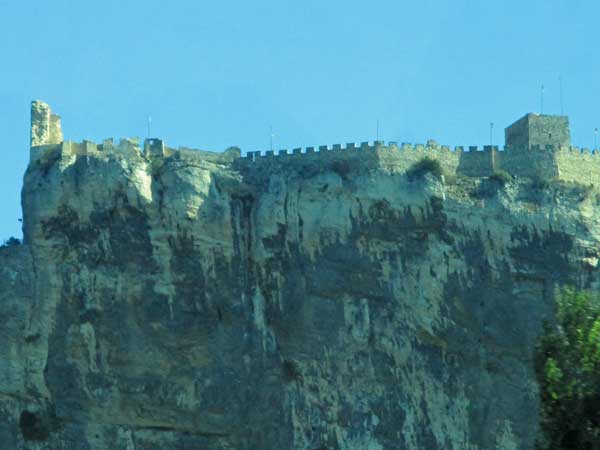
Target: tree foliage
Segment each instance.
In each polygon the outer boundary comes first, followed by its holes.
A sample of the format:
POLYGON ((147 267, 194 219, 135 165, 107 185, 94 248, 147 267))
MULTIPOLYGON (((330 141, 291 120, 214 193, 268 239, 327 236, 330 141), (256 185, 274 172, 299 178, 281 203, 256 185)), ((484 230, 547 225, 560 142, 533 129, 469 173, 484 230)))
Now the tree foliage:
POLYGON ((443 172, 440 162, 436 160, 428 157, 424 157, 415 163, 408 169, 406 173, 409 179, 413 180, 422 178, 425 174, 430 173, 436 177, 441 179, 443 172))
POLYGON ((4 247, 10 247, 17 246, 21 244, 21 242, 18 238, 12 237, 8 238, 10 239, 5 240, 1 246, 4 247))
POLYGON ((490 179, 496 181, 502 185, 503 186, 511 181, 514 178, 507 172, 502 170, 498 170, 493 173, 493 174, 489 176, 490 179))
POLYGON ((547 450, 600 450, 600 298, 588 292, 565 288, 556 297, 556 323, 545 325, 537 348, 535 366, 540 387, 542 428, 544 438, 537 448, 547 450))

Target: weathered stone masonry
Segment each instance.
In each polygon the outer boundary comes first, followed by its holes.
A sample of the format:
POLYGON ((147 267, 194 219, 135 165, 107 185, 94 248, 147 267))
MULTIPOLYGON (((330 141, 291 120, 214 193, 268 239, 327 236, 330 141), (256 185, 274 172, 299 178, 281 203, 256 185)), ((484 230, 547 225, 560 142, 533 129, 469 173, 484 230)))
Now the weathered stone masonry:
POLYGON ((485 450, 533 450, 539 427, 539 395, 531 356, 544 320, 551 318, 554 289, 566 284, 582 289, 600 290, 600 200, 595 191, 560 183, 543 190, 523 178, 503 185, 481 177, 501 168, 515 174, 575 175, 593 164, 597 155, 556 150, 529 129, 523 146, 509 140, 507 151, 450 149, 432 142, 416 146, 382 142, 243 155, 236 147, 220 153, 170 148, 158 139, 74 143, 50 137, 50 108, 34 104, 32 160, 26 173, 22 192, 24 245, 0 248, 0 294, 5 318, 0 334, 0 448, 9 450, 174 449, 485 450), (448 172, 466 175, 450 184, 429 176, 415 182, 401 173, 426 155, 438 160, 448 172))
POLYGON ((31 108, 31 134, 30 139, 31 147, 46 145, 57 144, 63 141, 61 126, 60 116, 51 113, 49 105, 40 101, 33 101, 31 108))
POLYGON ((145 140, 142 147, 137 139, 121 139, 117 145, 110 138, 99 144, 87 141, 79 143, 63 140, 59 116, 52 114, 50 107, 44 102, 33 101, 31 111, 31 162, 45 155, 58 153, 63 156, 88 155, 98 152, 112 152, 125 155, 137 154, 155 158, 166 157, 178 152, 193 158, 229 162, 236 160, 243 164, 253 164, 267 170, 282 164, 293 164, 301 161, 327 164, 336 161, 360 161, 368 164, 369 156, 381 163, 398 171, 406 171, 416 162, 426 157, 439 161, 446 173, 474 177, 486 177, 499 170, 505 171, 515 176, 565 180, 591 184, 600 183, 600 159, 593 150, 571 147, 568 117, 528 114, 505 129, 506 144, 502 151, 496 146, 484 146, 482 150, 475 146, 451 148, 431 140, 424 144, 413 144, 381 141, 340 144, 275 151, 250 151, 243 158, 237 147, 233 147, 222 153, 211 152, 182 147, 175 149, 166 146, 162 140, 155 138, 145 140))

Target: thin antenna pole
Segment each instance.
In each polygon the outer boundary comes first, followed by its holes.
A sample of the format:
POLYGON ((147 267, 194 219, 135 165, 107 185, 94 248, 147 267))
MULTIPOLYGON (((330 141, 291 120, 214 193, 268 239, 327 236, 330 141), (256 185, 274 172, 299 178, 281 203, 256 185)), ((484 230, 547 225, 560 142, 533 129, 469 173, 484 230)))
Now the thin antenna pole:
POLYGON ((563 95, 563 94, 562 75, 559 75, 559 81, 560 99, 560 114, 563 115, 564 115, 563 95))
POLYGON ((377 120, 376 133, 376 140, 379 141, 379 120, 377 120))
POLYGON ((148 115, 147 118, 147 137, 150 138, 151 136, 151 125, 152 119, 150 115, 148 115))
POLYGON ((274 135, 273 132, 273 128, 274 127, 270 126, 270 149, 272 152, 273 148, 273 139, 274 135))
POLYGON ((492 171, 495 172, 495 154, 493 144, 493 131, 494 123, 492 122, 490 122, 490 146, 492 157, 492 171))
POLYGON ((544 108, 544 86, 542 83, 541 90, 541 113, 543 116, 544 108))

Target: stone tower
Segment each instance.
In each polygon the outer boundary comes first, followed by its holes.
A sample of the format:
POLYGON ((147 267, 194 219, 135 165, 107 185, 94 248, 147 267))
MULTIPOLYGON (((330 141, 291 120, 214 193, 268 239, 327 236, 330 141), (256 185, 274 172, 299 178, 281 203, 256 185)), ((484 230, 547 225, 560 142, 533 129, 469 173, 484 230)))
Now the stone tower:
POLYGON ((31 147, 53 144, 60 144, 63 140, 60 116, 53 114, 48 104, 38 100, 34 100, 31 105, 31 132, 30 143, 31 147))
POLYGON ((507 146, 516 147, 525 147, 529 148, 534 145, 538 145, 543 149, 546 145, 563 146, 570 146, 570 140, 569 121, 567 116, 540 115, 533 113, 529 113, 505 129, 505 142, 507 146))

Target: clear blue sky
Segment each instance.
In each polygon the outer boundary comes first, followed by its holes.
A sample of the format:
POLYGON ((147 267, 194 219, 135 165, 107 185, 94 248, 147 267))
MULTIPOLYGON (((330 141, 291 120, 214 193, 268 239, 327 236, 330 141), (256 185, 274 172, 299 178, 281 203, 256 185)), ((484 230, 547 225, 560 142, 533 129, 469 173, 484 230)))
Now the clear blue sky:
POLYGON ((20 235, 20 189, 28 158, 29 102, 37 97, 49 102, 62 119, 66 139, 74 140, 146 135, 146 115, 152 114, 154 135, 164 138, 170 146, 184 145, 219 151, 236 144, 246 151, 269 147, 269 127, 273 125, 275 148, 374 140, 379 119, 381 137, 386 140, 425 142, 429 137, 447 145, 483 145, 489 142, 489 122, 495 122, 495 143, 503 144, 503 128, 525 113, 540 111, 540 85, 545 84, 545 113, 560 113, 559 74, 563 78, 564 110, 571 117, 573 144, 592 147, 594 127, 600 126, 597 104, 600 97, 600 3, 590 0, 419 1, 238 1, 132 1, 0 0, 0 132, 3 137, 0 170, 0 240, 20 235))

